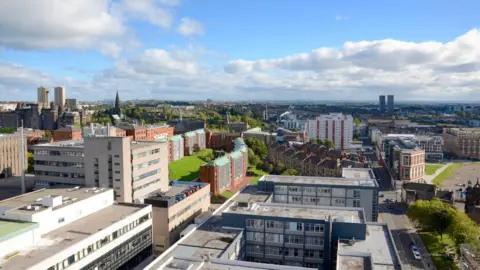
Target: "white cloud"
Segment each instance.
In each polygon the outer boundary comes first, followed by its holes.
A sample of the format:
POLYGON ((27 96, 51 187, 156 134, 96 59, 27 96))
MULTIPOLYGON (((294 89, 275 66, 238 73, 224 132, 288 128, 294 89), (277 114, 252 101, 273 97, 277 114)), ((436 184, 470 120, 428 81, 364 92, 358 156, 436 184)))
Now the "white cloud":
POLYGON ((44 50, 67 49, 83 50, 90 49, 98 50, 108 56, 117 57, 126 49, 135 48, 139 44, 128 25, 129 21, 143 21, 164 29, 170 29, 173 17, 170 6, 177 5, 181 2, 177 0, 76 0, 1 0, 0 5, 0 49, 5 48, 20 50, 44 50))
POLYGON ((336 15, 334 19, 338 21, 347 20, 350 18, 347 16, 336 15))
POLYGON ((203 35, 204 33, 204 28, 202 24, 202 23, 190 18, 186 17, 182 18, 180 23, 177 29, 178 33, 179 33, 186 36, 195 35, 203 35))
POLYGON ((237 59, 217 66, 213 64, 212 53, 201 47, 174 48, 166 49, 152 48, 145 51, 140 55, 125 59, 119 58, 112 67, 94 74, 91 80, 81 81, 64 78, 55 78, 39 71, 8 63, 0 63, 0 96, 10 97, 7 92, 17 89, 34 99, 36 86, 41 85, 54 86, 58 84, 67 85, 67 90, 84 94, 84 99, 96 99, 113 98, 116 90, 120 90, 122 99, 149 98, 170 99, 248 99, 252 100, 269 99, 307 99, 311 100, 334 99, 363 99, 376 100, 378 93, 395 94, 398 99, 449 100, 477 100, 480 95, 480 37, 480 31, 475 29, 449 42, 445 43, 432 41, 418 43, 394 40, 346 42, 339 48, 326 47, 315 49, 310 52, 294 54, 279 58, 253 60, 237 59))

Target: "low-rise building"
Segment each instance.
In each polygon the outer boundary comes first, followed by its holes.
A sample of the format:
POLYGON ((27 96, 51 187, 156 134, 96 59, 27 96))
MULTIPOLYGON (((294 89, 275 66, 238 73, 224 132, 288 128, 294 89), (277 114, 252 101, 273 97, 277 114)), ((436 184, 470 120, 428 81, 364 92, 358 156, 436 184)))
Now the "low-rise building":
POLYGON ((344 178, 322 177, 294 176, 288 176, 266 175, 259 179, 259 189, 272 194, 271 202, 276 203, 293 204, 316 205, 343 207, 360 207, 364 209, 366 220, 376 222, 378 218, 378 196, 379 186, 371 169, 358 169, 344 168, 344 178))
POLYGON ((171 136, 169 139, 169 160, 172 161, 178 160, 184 157, 184 139, 182 135, 174 135, 176 136, 171 136))
POLYGON ((81 128, 73 126, 67 126, 69 127, 64 127, 57 129, 53 131, 53 137, 55 141, 77 140, 79 140, 82 138, 82 132, 81 128))
POLYGON ((153 228, 155 248, 156 252, 163 252, 180 239, 182 233, 188 226, 195 226, 199 222, 194 222, 199 216, 209 212, 210 204, 210 189, 209 184, 194 182, 186 182, 174 181, 167 190, 145 199, 145 203, 152 205, 153 219, 153 228))
POLYGON ((442 160, 443 158, 443 153, 444 141, 442 137, 443 136, 436 136, 420 135, 414 137, 414 140, 419 148, 423 149, 425 152, 426 157, 425 157, 427 161, 435 161, 442 160))
POLYGON ((271 202, 272 195, 264 190, 258 190, 256 186, 248 186, 213 213, 212 217, 192 230, 145 268, 145 270, 170 269, 211 269, 205 266, 211 266, 216 269, 283 269, 301 269, 305 268, 349 270, 354 269, 371 269, 375 270, 388 269, 398 270, 402 268, 393 238, 386 224, 368 222, 362 208, 282 204, 271 202))
POLYGON ((127 136, 125 130, 123 130, 114 126, 110 126, 110 123, 105 126, 97 123, 90 123, 90 125, 85 126, 82 128, 83 136, 116 136, 123 137, 127 136))
POLYGON ((231 152, 234 148, 233 141, 234 140, 238 138, 242 138, 242 133, 217 132, 207 131, 206 134, 207 148, 209 148, 215 150, 222 150, 227 152, 231 152))
POLYGON ((184 140, 184 153, 187 155, 192 155, 194 151, 195 145, 197 140, 197 136, 195 132, 188 132, 183 134, 184 140))
POLYGON ((127 136, 131 137, 135 141, 153 141, 160 137, 167 138, 174 135, 174 128, 168 125, 158 125, 142 126, 133 124, 123 123, 119 123, 117 126, 125 131, 127 136))
POLYGON ((187 132, 201 129, 205 129, 207 126, 205 121, 201 120, 170 120, 172 121, 167 121, 167 124, 173 126, 174 128, 174 132, 176 135, 179 134, 183 134, 187 132))
POLYGON ((260 129, 262 128, 256 127, 258 128, 253 128, 246 131, 242 133, 242 138, 247 139, 251 137, 253 137, 265 143, 267 147, 271 145, 276 144, 276 135, 273 133, 265 132, 260 129))
POLYGON ((153 255, 152 218, 152 209, 150 205, 114 204, 113 190, 100 188, 81 188, 77 187, 69 189, 43 189, 8 199, 0 202, 0 227, 9 229, 1 229, 0 236, 0 268, 5 269, 22 269, 29 270, 44 269, 55 270, 71 268, 76 269, 105 269, 134 268, 142 261, 149 258, 153 255))
POLYGON ((454 155, 459 158, 480 158, 480 149, 478 146, 478 142, 480 139, 480 128, 444 128, 443 132, 444 146, 444 151, 454 155))
MULTIPOLYGON (((22 137, 18 134, 7 135, 5 134, 0 134, 0 178, 4 177, 17 176, 22 175, 22 153, 24 156, 25 163, 27 159, 27 143, 25 138, 23 152, 21 149, 21 141, 22 137)), ((24 169, 26 170, 27 166, 25 165, 24 169)))
POLYGON ((210 183, 211 193, 218 194, 230 189, 238 189, 248 183, 248 179, 246 177, 246 173, 248 166, 248 148, 241 138, 236 138, 233 143, 235 148, 234 151, 205 164, 200 167, 200 182, 210 183))
POLYGON ((446 203, 453 204, 455 200, 455 195, 453 191, 444 190, 440 190, 437 186, 432 184, 411 182, 407 182, 402 184, 401 201, 407 204, 410 204, 418 200, 422 200, 429 201, 436 197, 446 203))
POLYGON ((425 166, 425 151, 419 148, 411 138, 400 137, 396 138, 389 138, 385 140, 385 151, 384 158, 386 166, 390 171, 393 178, 398 180, 415 181, 422 180, 424 176, 425 166))

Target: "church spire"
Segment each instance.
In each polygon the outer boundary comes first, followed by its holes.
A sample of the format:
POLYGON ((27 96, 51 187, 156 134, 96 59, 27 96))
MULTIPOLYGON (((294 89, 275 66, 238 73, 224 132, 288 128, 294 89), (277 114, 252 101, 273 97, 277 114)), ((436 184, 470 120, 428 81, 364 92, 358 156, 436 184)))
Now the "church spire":
POLYGON ((115 114, 120 114, 120 102, 118 90, 117 91, 115 101, 115 106, 114 110, 115 114))

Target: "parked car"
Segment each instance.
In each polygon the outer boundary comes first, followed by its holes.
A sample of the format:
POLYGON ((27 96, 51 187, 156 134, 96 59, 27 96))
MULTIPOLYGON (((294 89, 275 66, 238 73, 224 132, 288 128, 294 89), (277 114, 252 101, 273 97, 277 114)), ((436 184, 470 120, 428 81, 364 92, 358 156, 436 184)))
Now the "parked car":
POLYGON ((380 194, 379 197, 382 198, 386 195, 383 194, 380 194))
POLYGON ((417 245, 412 244, 411 247, 412 252, 415 258, 415 259, 420 260, 421 260, 421 256, 419 251, 417 247, 415 246, 417 245))

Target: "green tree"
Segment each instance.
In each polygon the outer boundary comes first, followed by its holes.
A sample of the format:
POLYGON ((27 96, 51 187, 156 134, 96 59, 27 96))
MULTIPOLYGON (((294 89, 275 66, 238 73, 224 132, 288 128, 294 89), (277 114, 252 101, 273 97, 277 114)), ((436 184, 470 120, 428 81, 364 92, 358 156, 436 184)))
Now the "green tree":
POLYGON ((361 119, 359 117, 355 117, 357 118, 354 118, 354 124, 359 125, 361 124, 361 119))
POLYGON ((268 173, 272 173, 274 168, 273 164, 269 163, 264 163, 262 169, 264 171, 268 173))
POLYGON ((27 156, 28 165, 27 172, 29 173, 33 173, 34 169, 34 154, 29 152, 28 151, 27 156))
POLYGON ((254 137, 250 137, 245 140, 245 142, 248 147, 252 149, 254 153, 260 157, 260 159, 262 159, 266 158, 267 154, 267 148, 265 142, 261 141, 254 137))
POLYGON ((275 165, 273 169, 272 174, 279 175, 283 173, 286 169, 285 165, 283 163, 279 163, 275 165))
POLYGON ((0 128, 0 134, 10 134, 14 133, 17 129, 15 128, 11 128, 5 127, 7 128, 0 128))
POLYGON ((426 231, 438 233, 442 239, 444 232, 453 224, 453 213, 455 209, 454 209, 437 198, 435 198, 430 201, 425 201, 421 200, 417 201, 409 206, 408 211, 408 215, 411 220, 424 230, 426 231))
POLYGON ((332 141, 328 139, 327 138, 324 142, 324 146, 328 148, 329 149, 334 149, 335 147, 332 141))
POLYGON ((294 169, 289 169, 285 170, 282 174, 283 175, 295 176, 299 175, 298 171, 294 169))
POLYGON ((45 132, 44 132, 46 137, 51 138, 53 137, 52 132, 49 130, 45 130, 45 132))
POLYGON ((261 159, 256 155, 249 155, 248 158, 249 164, 253 166, 255 166, 260 163, 261 159))
POLYGON ((471 219, 462 211, 457 210, 452 213, 452 222, 451 226, 447 230, 447 231, 457 247, 458 247, 462 244, 469 244, 475 247, 480 248, 480 240, 479 242, 480 229, 476 223, 471 219))

